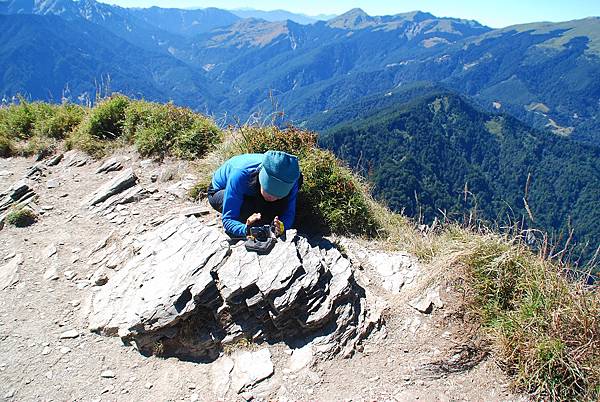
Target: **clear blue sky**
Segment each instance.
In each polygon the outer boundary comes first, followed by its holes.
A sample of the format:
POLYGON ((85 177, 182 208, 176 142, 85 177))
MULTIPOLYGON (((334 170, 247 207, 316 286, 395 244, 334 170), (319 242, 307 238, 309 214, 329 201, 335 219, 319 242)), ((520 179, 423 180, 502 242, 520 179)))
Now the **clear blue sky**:
POLYGON ((209 7, 216 7, 224 9, 249 8, 264 10, 284 9, 289 11, 311 15, 324 14, 340 14, 354 7, 360 7, 371 15, 387 15, 416 10, 426 11, 441 17, 445 16, 470 19, 474 19, 484 24, 495 28, 527 22, 548 21, 563 21, 582 18, 590 16, 600 16, 600 0, 504 0, 500 1, 472 0, 420 0, 416 1, 396 0, 285 0, 128 0, 99 0, 106 3, 115 4, 125 7, 148 7, 152 6, 185 8, 196 7, 200 8, 209 7))

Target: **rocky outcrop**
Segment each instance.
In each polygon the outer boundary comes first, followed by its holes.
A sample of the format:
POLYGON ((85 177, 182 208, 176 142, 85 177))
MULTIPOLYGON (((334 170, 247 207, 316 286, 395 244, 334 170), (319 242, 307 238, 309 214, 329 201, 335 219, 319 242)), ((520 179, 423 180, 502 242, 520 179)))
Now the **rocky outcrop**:
POLYGON ((32 189, 28 180, 26 178, 15 183, 9 188, 0 194, 0 228, 1 228, 7 215, 12 207, 25 206, 33 202, 36 194, 32 189))
POLYGON ((103 173, 107 173, 120 170, 124 168, 122 164, 118 159, 113 157, 106 160, 95 172, 97 174, 103 173))
POLYGON ((92 331, 108 335, 119 335, 124 341, 134 343, 142 353, 212 360, 217 357, 224 346, 244 339, 256 342, 268 341, 311 342, 316 353, 329 356, 339 353, 350 356, 358 342, 381 323, 381 312, 384 306, 355 282, 351 263, 327 240, 311 241, 289 230, 268 255, 259 255, 246 251, 242 243, 233 244, 219 229, 204 224, 193 216, 177 215, 141 237, 126 237, 121 244, 106 242, 92 253, 91 258, 105 253, 104 247, 113 247, 110 256, 129 252, 131 256, 94 296, 88 325, 92 331))
POLYGON ((82 205, 94 206, 107 200, 111 197, 124 191, 132 187, 136 184, 138 179, 133 170, 129 168, 106 183, 98 189, 90 196, 88 200, 84 201, 82 205))

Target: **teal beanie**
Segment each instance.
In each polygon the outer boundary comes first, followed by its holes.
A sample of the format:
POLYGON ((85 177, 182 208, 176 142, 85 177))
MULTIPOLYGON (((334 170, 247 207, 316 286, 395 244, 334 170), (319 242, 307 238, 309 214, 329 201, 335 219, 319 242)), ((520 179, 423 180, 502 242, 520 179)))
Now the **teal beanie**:
POLYGON ((282 198, 288 195, 296 182, 300 175, 300 171, 297 157, 281 151, 276 151, 270 150, 265 153, 261 169, 259 175, 259 182, 264 191, 271 195, 282 198))

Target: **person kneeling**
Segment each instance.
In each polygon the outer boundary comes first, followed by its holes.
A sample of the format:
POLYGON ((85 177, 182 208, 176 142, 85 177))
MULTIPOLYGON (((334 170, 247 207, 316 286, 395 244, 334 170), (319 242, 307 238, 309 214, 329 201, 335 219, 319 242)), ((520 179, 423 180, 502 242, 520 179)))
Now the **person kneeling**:
POLYGON ((264 154, 244 154, 236 156, 228 160, 214 172, 212 182, 208 190, 208 201, 213 208, 222 213, 222 220, 225 231, 231 238, 244 238, 250 234, 250 227, 273 224, 276 236, 281 235, 294 224, 296 209, 297 196, 302 180, 297 157, 281 151, 270 150, 264 154))

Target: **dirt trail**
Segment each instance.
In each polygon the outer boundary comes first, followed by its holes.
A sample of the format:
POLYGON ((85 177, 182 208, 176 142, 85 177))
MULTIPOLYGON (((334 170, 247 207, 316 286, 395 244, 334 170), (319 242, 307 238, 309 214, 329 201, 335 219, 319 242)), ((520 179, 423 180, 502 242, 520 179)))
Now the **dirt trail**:
MULTIPOLYGON (((104 161, 87 160, 86 165, 66 167, 67 160, 46 169, 43 176, 31 184, 38 197, 37 208, 45 211, 37 223, 27 228, 17 228, 7 225, 0 232, 0 268, 22 255, 16 283, 0 291, 0 398, 7 400, 147 401, 214 400, 219 398, 212 374, 214 365, 181 361, 175 358, 144 357, 131 346, 124 346, 119 339, 92 334, 87 329, 86 315, 91 296, 98 288, 89 281, 96 268, 88 262, 88 254, 95 244, 114 230, 120 237, 161 216, 194 205, 189 201, 166 192, 193 170, 184 163, 169 160, 162 164, 141 159, 135 152, 125 150, 115 155, 125 167, 133 167, 143 187, 156 191, 148 198, 125 206, 111 216, 98 216, 81 207, 81 203, 100 186, 119 173, 97 174, 96 170, 104 161), (48 188, 48 179, 58 179, 58 187, 48 188)), ((463 329, 449 314, 448 299, 451 295, 442 287, 440 293, 445 306, 424 314, 409 305, 424 282, 418 278, 398 293, 385 290, 376 268, 367 264, 357 275, 360 284, 385 299, 389 304, 384 331, 373 334, 351 359, 314 360, 310 365, 289 369, 291 349, 284 344, 250 346, 270 349, 275 369, 273 375, 245 393, 227 392, 225 400, 241 400, 253 397, 277 400, 347 400, 504 401, 525 399, 509 392, 507 379, 488 357, 469 371, 446 373, 431 369, 433 363, 456 355, 463 329)), ((0 159, 0 189, 4 190, 23 177, 34 162, 31 158, 0 159)), ((215 213, 201 218, 208 222, 219 222, 215 213)))

